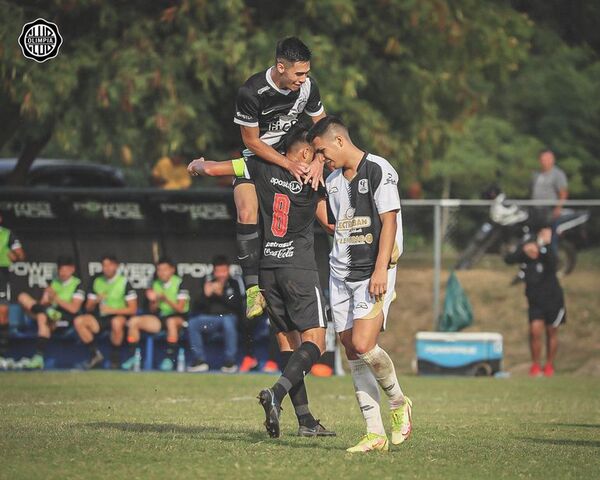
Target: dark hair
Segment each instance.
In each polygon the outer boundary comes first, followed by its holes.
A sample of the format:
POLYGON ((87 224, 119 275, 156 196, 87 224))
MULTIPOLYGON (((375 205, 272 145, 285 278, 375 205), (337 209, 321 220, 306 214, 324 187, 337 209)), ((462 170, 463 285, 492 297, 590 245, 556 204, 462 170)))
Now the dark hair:
POLYGON ((172 260, 172 259, 166 256, 162 256, 164 257, 160 257, 157 262, 157 265, 163 264, 167 264, 171 266, 171 267, 175 267, 175 263, 172 260))
POLYGON ((555 155, 553 150, 547 147, 544 148, 538 151, 538 157, 545 153, 552 153, 550 154, 555 155))
POLYGON ((112 254, 106 254, 102 255, 101 260, 102 263, 105 259, 106 260, 110 261, 114 263, 119 263, 117 258, 116 255, 112 254))
POLYGON ((311 142, 317 137, 323 136, 332 126, 337 126, 341 127, 346 130, 348 130, 346 126, 340 118, 332 115, 328 115, 320 120, 312 126, 307 135, 307 141, 311 142))
POLYGON ((276 48, 276 63, 284 60, 290 63, 301 62, 308 62, 311 58, 311 51, 298 37, 288 37, 278 42, 276 48))
POLYGON ((307 139, 308 130, 299 126, 298 128, 293 128, 285 137, 285 150, 288 151, 295 145, 300 143, 304 143, 308 144, 309 143, 307 139))
POLYGON ((63 266, 75 266, 75 262, 72 256, 62 255, 57 258, 57 267, 59 268, 63 266))
POLYGON ((225 265, 229 266, 230 264, 226 256, 224 255, 218 255, 214 256, 212 261, 213 267, 216 266, 225 265))

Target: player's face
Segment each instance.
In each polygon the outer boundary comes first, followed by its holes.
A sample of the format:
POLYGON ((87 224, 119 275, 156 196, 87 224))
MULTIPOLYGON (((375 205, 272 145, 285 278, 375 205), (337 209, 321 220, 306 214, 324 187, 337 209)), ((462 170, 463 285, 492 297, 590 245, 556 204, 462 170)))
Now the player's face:
POLYGON ((280 62, 277 65, 277 69, 281 76, 281 83, 283 88, 295 91, 299 90, 308 77, 310 70, 310 62, 295 62, 291 64, 280 62))
POLYGON ((221 282, 225 282, 229 277, 229 266, 227 265, 215 265, 213 271, 213 275, 217 281, 221 282))
POLYGON ((343 145, 341 137, 326 134, 324 137, 315 137, 312 143, 313 148, 316 155, 320 155, 324 158, 325 164, 330 170, 340 168, 344 166, 343 160, 342 147, 343 145))
POLYGON ((73 265, 63 265, 58 268, 58 276, 60 280, 60 281, 64 282, 68 280, 74 274, 75 270, 75 266, 73 265))
POLYGON ((173 275, 175 271, 174 267, 167 263, 162 263, 157 265, 157 277, 161 282, 165 283, 169 281, 173 275))
POLYGON ((110 279, 116 275, 118 267, 118 263, 112 261, 107 259, 106 259, 102 261, 102 268, 103 274, 105 277, 110 279))

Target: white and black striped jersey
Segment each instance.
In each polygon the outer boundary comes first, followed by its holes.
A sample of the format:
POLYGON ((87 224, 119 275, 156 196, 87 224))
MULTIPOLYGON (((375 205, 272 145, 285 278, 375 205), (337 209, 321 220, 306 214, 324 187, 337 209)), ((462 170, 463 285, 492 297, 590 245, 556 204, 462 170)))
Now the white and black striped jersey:
MULTIPOLYGON (((234 118, 234 123, 250 127, 259 127, 259 135, 261 140, 276 149, 282 145, 284 137, 298 121, 300 115, 305 112, 310 116, 319 116, 324 110, 318 88, 314 80, 307 78, 298 91, 284 90, 277 87, 271 77, 272 67, 250 77, 239 90, 236 100, 236 112, 234 118)), ((251 154, 244 151, 245 156, 251 154)))
POLYGON ((403 237, 400 199, 397 186, 398 174, 388 161, 381 157, 366 152, 358 167, 356 176, 350 182, 344 177, 342 168, 336 170, 326 179, 329 223, 335 224, 334 242, 330 257, 331 275, 339 280, 350 281, 362 281, 370 278, 374 270, 378 252, 380 235, 382 226, 380 215, 387 212, 397 210, 397 221, 396 242, 393 249, 390 266, 394 266, 403 250, 403 237))

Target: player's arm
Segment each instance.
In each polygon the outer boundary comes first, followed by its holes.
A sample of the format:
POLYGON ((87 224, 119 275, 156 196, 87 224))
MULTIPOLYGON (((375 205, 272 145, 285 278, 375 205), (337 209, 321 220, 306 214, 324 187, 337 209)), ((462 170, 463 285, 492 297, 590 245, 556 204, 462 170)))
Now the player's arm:
POLYGON ((91 312, 93 312, 100 301, 101 299, 99 296, 94 293, 88 293, 86 302, 85 307, 86 311, 91 312))
POLYGON ((174 302, 169 299, 165 296, 161 296, 163 297, 159 297, 159 300, 166 302, 169 306, 175 310, 175 312, 181 314, 186 312, 186 302, 187 298, 182 296, 178 296, 178 298, 176 302, 174 302))
POLYGON ((187 168, 189 174, 193 176, 209 176, 213 177, 220 176, 239 176, 239 162, 242 162, 242 169, 243 167, 243 159, 228 160, 222 161, 208 161, 203 158, 205 157, 201 157, 192 161, 187 168))
POLYGON ((71 301, 67 301, 63 300, 58 297, 55 297, 54 302, 59 306, 68 312, 74 315, 80 311, 82 305, 84 300, 84 296, 83 292, 77 291, 72 297, 71 301))
POLYGON ((102 314, 105 315, 109 314, 114 315, 133 315, 137 313, 138 303, 137 295, 136 291, 132 288, 128 281, 125 290, 126 294, 125 295, 126 306, 123 308, 114 308, 106 306, 102 307, 102 314))
POLYGON ((8 253, 9 258, 12 262, 25 261, 25 253, 19 240, 11 233, 9 240, 9 244, 11 247, 8 253))
POLYGON ((327 208, 327 201, 325 198, 321 198, 317 204, 315 215, 316 215, 317 220, 325 231, 330 235, 334 235, 334 225, 330 224, 329 222, 327 208))
MULTIPOLYGON (((312 77, 311 80, 311 87, 309 97, 304 111, 312 118, 313 125, 326 116, 325 110, 320 97, 320 92, 316 82, 312 77)), ((323 174, 324 158, 320 155, 315 155, 309 167, 308 173, 306 174, 304 183, 310 182, 314 190, 318 189, 319 184, 324 185, 323 174)))
POLYGON ((382 226, 379 242, 379 248, 374 271, 371 277, 369 288, 370 294, 379 300, 384 296, 387 291, 387 272, 391 259, 394 244, 396 240, 397 224, 397 216, 398 210, 393 210, 380 214, 382 226))

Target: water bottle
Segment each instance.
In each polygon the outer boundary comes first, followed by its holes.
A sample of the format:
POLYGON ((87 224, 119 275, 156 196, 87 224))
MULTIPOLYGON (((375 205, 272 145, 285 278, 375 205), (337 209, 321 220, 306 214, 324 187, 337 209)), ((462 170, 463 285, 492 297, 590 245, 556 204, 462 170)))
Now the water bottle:
POLYGON ((138 346, 135 351, 134 358, 134 362, 133 371, 136 372, 140 372, 141 370, 141 350, 138 346))
POLYGON ((181 373, 186 371, 185 370, 185 353, 184 349, 180 347, 178 352, 177 361, 177 372, 181 373))

